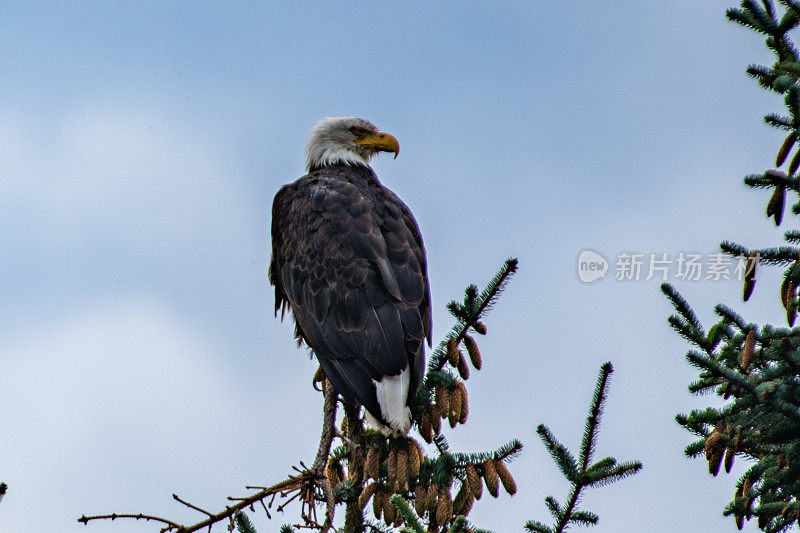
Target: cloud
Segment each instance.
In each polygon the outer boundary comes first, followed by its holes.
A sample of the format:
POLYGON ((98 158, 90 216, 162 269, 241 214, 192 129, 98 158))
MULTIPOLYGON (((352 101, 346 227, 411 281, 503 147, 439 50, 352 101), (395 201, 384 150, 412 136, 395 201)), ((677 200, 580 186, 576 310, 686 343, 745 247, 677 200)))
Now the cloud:
MULTIPOLYGON (((246 495, 245 484, 271 483, 284 478, 292 464, 313 458, 318 437, 321 397, 310 390, 311 365, 298 353, 292 364, 274 367, 271 358, 282 354, 265 354, 251 364, 251 372, 226 362, 230 352, 160 298, 149 296, 133 296, 70 310, 51 325, 34 324, 29 331, 18 331, 14 339, 0 339, 0 479, 10 484, 9 493, 0 506, 4 531, 65 531, 82 526, 75 521, 81 513, 148 512, 190 522, 198 518, 174 503, 169 495, 174 491, 210 509, 222 508, 228 495, 246 495), (305 391, 297 397, 285 391, 305 391), (46 505, 47 512, 36 511, 46 505)), ((144 524, 122 521, 113 525, 115 533, 142 531, 144 524)))
POLYGON ((45 126, 37 127, 35 121, 15 122, 10 120, 0 125, 0 165, 9 192, 0 203, 9 228, 46 241, 57 249, 92 245, 112 239, 129 252, 132 248, 144 253, 162 253, 164 249, 194 248, 201 242, 226 242, 243 224, 248 202, 243 180, 234 179, 211 128, 179 123, 157 107, 93 107, 73 108, 45 126))
POLYGON ((149 492, 151 501, 159 501, 167 488, 200 474, 198 466, 227 448, 226 423, 238 424, 242 403, 211 344, 158 301, 147 297, 114 302, 101 309, 79 312, 21 342, 0 344, 3 371, 0 375, 0 451, 1 473, 12 489, 3 504, 3 522, 8 531, 64 531, 80 512, 113 508, 118 511, 120 503, 135 502, 149 492), (30 513, 38 502, 53 510, 40 515, 30 513))

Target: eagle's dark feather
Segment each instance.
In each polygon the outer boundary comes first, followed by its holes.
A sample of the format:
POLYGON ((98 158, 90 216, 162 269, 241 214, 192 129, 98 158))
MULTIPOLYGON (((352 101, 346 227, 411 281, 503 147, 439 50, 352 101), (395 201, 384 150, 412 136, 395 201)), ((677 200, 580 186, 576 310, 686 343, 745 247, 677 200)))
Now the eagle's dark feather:
POLYGON ((275 198, 272 213, 272 256, 269 273, 270 282, 275 286, 275 312, 291 309, 295 319, 297 337, 313 349, 326 375, 340 394, 349 402, 362 404, 377 419, 385 424, 372 381, 399 374, 407 365, 411 371, 408 406, 413 408, 413 399, 424 371, 424 340, 431 341, 431 310, 425 250, 418 226, 410 210, 393 192, 381 185, 371 167, 339 163, 324 166, 281 188, 275 198))

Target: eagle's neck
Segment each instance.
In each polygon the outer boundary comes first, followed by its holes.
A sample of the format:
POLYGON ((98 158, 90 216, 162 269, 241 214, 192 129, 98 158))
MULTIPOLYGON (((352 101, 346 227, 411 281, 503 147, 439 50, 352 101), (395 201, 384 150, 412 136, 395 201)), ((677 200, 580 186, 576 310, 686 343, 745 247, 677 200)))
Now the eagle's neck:
POLYGON ((369 162, 375 152, 371 149, 353 144, 346 139, 341 138, 341 133, 333 132, 315 128, 310 135, 306 149, 306 168, 310 171, 329 165, 340 163, 344 164, 369 166, 369 162))
POLYGON ((340 164, 359 165, 369 167, 369 163, 368 159, 344 147, 330 148, 322 150, 309 151, 306 160, 306 164, 309 171, 333 164, 340 164))

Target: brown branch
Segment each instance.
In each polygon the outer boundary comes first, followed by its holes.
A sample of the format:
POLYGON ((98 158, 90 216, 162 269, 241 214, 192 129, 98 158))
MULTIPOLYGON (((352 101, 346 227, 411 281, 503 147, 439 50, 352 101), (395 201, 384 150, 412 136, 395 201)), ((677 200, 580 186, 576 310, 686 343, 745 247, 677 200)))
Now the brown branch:
MULTIPOLYGON (((107 519, 113 520, 117 518, 130 518, 157 521, 166 525, 162 532, 191 533, 203 529, 233 516, 239 511, 248 507, 273 495, 279 495, 284 496, 301 489, 306 481, 308 474, 303 475, 291 476, 285 480, 264 489, 250 496, 241 499, 235 505, 229 506, 222 512, 214 514, 210 513, 208 518, 193 525, 185 526, 161 517, 141 514, 119 514, 115 513, 106 515, 82 516, 77 521, 87 525, 89 521, 107 519)), ((201 510, 177 498, 180 502, 195 509, 201 510)))
POLYGON ((107 515, 88 516, 82 515, 77 521, 86 525, 90 521, 100 519, 107 519, 114 520, 118 518, 132 518, 138 520, 155 521, 163 523, 168 526, 161 531, 169 531, 173 529, 180 531, 181 525, 163 518, 139 513, 140 514, 120 514, 115 513, 107 515))
POLYGON ((226 519, 231 519, 238 512, 260 501, 270 518, 269 509, 276 496, 287 499, 276 510, 281 511, 291 502, 300 497, 303 503, 302 517, 306 523, 304 527, 315 529, 325 533, 332 527, 335 505, 333 490, 324 474, 325 468, 336 429, 335 425, 337 402, 337 393, 327 379, 323 386, 324 397, 323 428, 318 451, 311 470, 301 462, 302 469, 293 467, 300 474, 290 476, 285 480, 269 487, 260 487, 248 486, 247 489, 261 489, 250 496, 241 498, 227 497, 231 501, 237 502, 218 513, 212 513, 190 503, 173 494, 174 499, 187 507, 205 514, 207 518, 197 523, 186 526, 164 518, 145 514, 114 514, 87 516, 83 515, 77 521, 86 525, 90 521, 108 519, 127 518, 159 522, 165 525, 161 532, 191 533, 211 526, 226 519), (320 499, 326 502, 326 516, 323 524, 317 523, 314 503, 320 499), (317 488, 321 489, 323 498, 316 498, 315 492, 317 488), (269 496, 273 497, 268 506, 264 501, 269 496))
POLYGON ((208 516, 213 516, 213 514, 207 511, 181 499, 181 498, 176 495, 178 494, 173 494, 173 499, 188 507, 198 511, 207 515, 208 516))
POLYGON ((324 402, 323 415, 323 428, 320 443, 315 461, 312 467, 312 472, 321 479, 320 484, 326 504, 326 512, 325 521, 321 529, 321 533, 326 533, 332 526, 334 517, 335 503, 333 492, 335 488, 331 486, 324 474, 324 470, 330 453, 330 449, 336 430, 336 414, 338 399, 338 395, 329 380, 325 379, 323 385, 324 402))
POLYGON ((366 444, 363 422, 360 416, 359 407, 345 404, 346 428, 346 434, 352 443, 350 447, 349 473, 354 484, 354 495, 346 502, 344 533, 357 533, 363 531, 364 523, 363 509, 358 505, 358 499, 364 487, 364 466, 365 456, 364 451, 366 444))
POLYGON ((223 511, 217 514, 213 514, 208 518, 191 526, 178 529, 176 533, 191 533, 212 525, 225 519, 234 516, 237 512, 250 506, 254 503, 274 494, 296 490, 302 486, 303 482, 302 476, 290 476, 288 479, 243 499, 236 504, 228 507, 223 511))
POLYGON ((323 417, 323 428, 320 443, 316 457, 311 470, 316 473, 323 473, 329 454, 332 441, 336 430, 335 423, 337 404, 337 394, 330 382, 326 379, 323 385, 324 400, 323 417))

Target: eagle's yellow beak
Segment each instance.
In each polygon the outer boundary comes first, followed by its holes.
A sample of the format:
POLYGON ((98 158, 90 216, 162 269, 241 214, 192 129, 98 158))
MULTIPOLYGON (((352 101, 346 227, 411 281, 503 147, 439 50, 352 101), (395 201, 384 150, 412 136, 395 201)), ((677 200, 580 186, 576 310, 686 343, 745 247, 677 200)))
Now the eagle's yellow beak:
POLYGON ((394 158, 396 158, 399 152, 399 143, 396 137, 386 132, 379 131, 377 132, 368 134, 365 136, 355 141, 356 144, 374 149, 374 150, 379 151, 394 152, 394 158))

